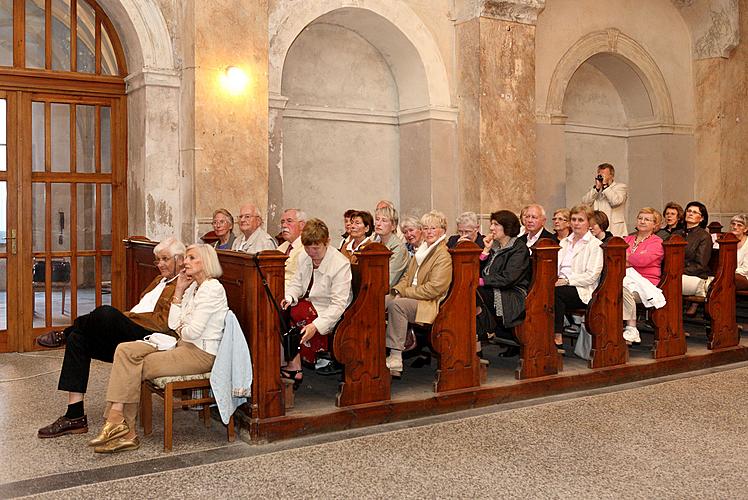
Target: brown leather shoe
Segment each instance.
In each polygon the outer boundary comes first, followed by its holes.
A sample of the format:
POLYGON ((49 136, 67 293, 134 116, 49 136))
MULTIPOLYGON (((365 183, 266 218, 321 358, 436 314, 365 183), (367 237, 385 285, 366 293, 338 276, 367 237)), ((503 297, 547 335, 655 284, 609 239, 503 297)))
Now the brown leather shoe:
POLYGON ((66 344, 66 337, 63 331, 57 331, 51 331, 41 335, 37 336, 35 340, 37 344, 43 347, 52 348, 58 348, 66 344))
POLYGON ((129 433, 130 429, 126 422, 116 423, 106 422, 98 436, 89 442, 89 446, 99 446, 123 436, 129 433))
POLYGON ((64 416, 60 417, 53 423, 38 430, 38 438, 53 438, 68 434, 80 434, 88 432, 87 417, 84 415, 83 417, 71 419, 64 416))

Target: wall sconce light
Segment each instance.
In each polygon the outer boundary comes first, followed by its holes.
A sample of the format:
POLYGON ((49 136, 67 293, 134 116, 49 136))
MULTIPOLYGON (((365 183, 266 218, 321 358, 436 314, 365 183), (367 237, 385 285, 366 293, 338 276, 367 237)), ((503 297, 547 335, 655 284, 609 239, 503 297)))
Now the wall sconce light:
POLYGON ((226 90, 233 94, 238 94, 244 91, 250 80, 248 76, 244 71, 244 70, 236 66, 228 66, 222 74, 221 76, 222 84, 226 90))

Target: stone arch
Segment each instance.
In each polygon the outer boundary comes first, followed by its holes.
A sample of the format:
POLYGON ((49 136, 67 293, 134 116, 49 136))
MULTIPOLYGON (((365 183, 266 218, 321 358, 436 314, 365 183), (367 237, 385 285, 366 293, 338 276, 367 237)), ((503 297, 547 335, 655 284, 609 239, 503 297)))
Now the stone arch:
POLYGON ((126 54, 129 74, 126 78, 128 111, 128 231, 132 234, 143 234, 157 240, 174 234, 189 242, 194 236, 190 230, 193 214, 183 211, 183 198, 192 193, 191 176, 180 174, 179 121, 179 97, 180 79, 172 48, 173 44, 166 21, 156 0, 99 0, 118 33, 126 54))
POLYGON ((367 11, 388 22, 374 27, 370 22, 358 22, 351 15, 347 20, 338 19, 373 42, 380 50, 391 66, 399 85, 404 84, 401 94, 409 95, 411 86, 420 84, 407 77, 406 65, 415 59, 422 65, 428 96, 428 107, 451 107, 451 100, 447 72, 437 45, 428 29, 416 14, 405 3, 386 0, 309 0, 304 2, 303 8, 296 6, 292 9, 279 9, 270 15, 270 26, 278 26, 278 30, 270 36, 269 63, 269 91, 271 95, 280 95, 284 61, 292 44, 305 27, 319 18, 338 11, 367 11), (389 23, 395 29, 390 31, 379 31, 389 23), (407 40, 407 45, 401 42, 407 40))
POLYGON ((664 78, 656 62, 642 46, 632 38, 614 28, 588 34, 582 38, 565 53, 557 65, 551 77, 546 105, 545 114, 553 123, 563 123, 565 119, 563 112, 563 104, 567 88, 572 77, 581 65, 597 54, 609 53, 617 55, 628 61, 632 69, 638 75, 648 94, 652 107, 652 125, 673 126, 675 122, 670 93, 664 78))

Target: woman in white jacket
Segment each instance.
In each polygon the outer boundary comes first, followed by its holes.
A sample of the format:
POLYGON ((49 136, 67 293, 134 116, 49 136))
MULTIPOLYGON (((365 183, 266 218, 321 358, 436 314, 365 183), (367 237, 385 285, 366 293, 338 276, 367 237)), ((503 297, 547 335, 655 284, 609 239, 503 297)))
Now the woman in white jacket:
POLYGON ((594 211, 588 205, 578 205, 571 209, 571 223, 572 233, 560 241, 560 249, 558 259, 558 278, 555 284, 555 314, 554 323, 555 341, 557 348, 562 349, 563 341, 562 335, 564 319, 567 309, 586 308, 598 283, 603 266, 603 260, 602 241, 594 237, 590 231, 590 220, 594 211))
POLYGON ((166 376, 188 375, 205 373, 211 370, 223 333, 225 316, 228 310, 226 294, 222 284, 216 279, 222 275, 222 269, 212 245, 196 244, 188 247, 184 261, 184 268, 178 277, 168 319, 169 327, 180 336, 176 347, 170 350, 160 350, 147 342, 141 341, 121 343, 116 349, 107 392, 106 423, 98 436, 89 443, 97 453, 111 453, 137 449, 140 444, 135 431, 135 420, 138 410, 142 380, 166 376))

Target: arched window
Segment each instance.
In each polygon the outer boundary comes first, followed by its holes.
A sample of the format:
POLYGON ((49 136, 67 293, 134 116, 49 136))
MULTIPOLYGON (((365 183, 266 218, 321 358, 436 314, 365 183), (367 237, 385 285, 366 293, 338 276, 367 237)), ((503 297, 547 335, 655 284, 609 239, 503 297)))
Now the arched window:
POLYGON ((123 266, 119 242, 126 234, 126 105, 124 77, 128 72, 118 34, 100 6, 94 0, 0 0, 0 351, 33 350, 33 337, 46 331, 65 327, 76 317, 108 302, 119 306, 120 297, 112 283, 120 279, 123 266))

